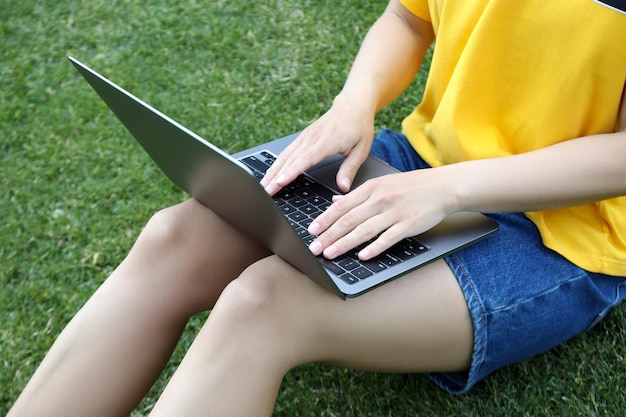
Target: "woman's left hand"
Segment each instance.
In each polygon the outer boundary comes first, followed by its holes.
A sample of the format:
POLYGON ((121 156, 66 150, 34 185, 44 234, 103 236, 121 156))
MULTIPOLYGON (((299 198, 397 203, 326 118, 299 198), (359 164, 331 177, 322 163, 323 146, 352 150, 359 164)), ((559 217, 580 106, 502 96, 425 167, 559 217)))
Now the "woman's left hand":
POLYGON ((366 260, 373 258, 404 238, 422 233, 435 226, 447 216, 455 211, 455 200, 450 175, 440 175, 450 171, 440 168, 435 168, 388 175, 370 180, 346 195, 335 197, 332 205, 310 225, 308 232, 319 237, 310 245, 310 250, 316 255, 322 254, 327 258, 332 259, 378 236, 373 242, 359 252, 359 259, 366 260))

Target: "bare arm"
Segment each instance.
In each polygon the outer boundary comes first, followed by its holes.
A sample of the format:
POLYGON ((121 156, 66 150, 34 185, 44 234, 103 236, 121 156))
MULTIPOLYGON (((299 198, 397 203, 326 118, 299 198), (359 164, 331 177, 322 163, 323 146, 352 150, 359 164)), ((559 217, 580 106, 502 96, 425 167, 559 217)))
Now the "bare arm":
POLYGON ((508 157, 462 163, 450 168, 450 174, 457 175, 457 186, 453 192, 456 197, 457 210, 470 210, 488 212, 545 210, 573 206, 619 196, 626 195, 626 88, 622 97, 619 129, 614 133, 590 136, 571 140, 533 152, 508 157))
POLYGON ((434 35, 432 25, 412 14, 398 0, 391 0, 385 11, 369 31, 355 60, 339 98, 352 100, 354 105, 368 103, 372 115, 383 108, 396 98, 412 82, 420 67, 426 52, 434 39, 434 35))
POLYGON ((430 23, 416 17, 396 0, 391 0, 385 11, 369 30, 355 59, 342 91, 335 99, 333 105, 323 116, 302 132, 299 138, 283 151, 261 183, 272 195, 305 170, 326 157, 341 153, 346 158, 337 175, 337 184, 343 191, 348 191, 359 167, 368 155, 374 134, 374 115, 399 95, 413 80, 434 37, 433 29, 430 23))

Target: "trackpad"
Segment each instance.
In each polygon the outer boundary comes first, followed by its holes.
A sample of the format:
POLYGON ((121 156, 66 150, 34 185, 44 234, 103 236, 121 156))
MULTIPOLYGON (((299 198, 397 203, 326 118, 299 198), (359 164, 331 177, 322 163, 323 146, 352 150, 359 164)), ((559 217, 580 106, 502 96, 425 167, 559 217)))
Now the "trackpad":
MULTIPOLYGON (((321 183, 334 190, 338 190, 336 182, 336 176, 339 168, 345 159, 341 156, 337 156, 323 160, 306 172, 321 183)), ((393 173, 399 172, 380 159, 369 155, 360 168, 353 183, 352 190, 365 182, 369 179, 393 173)))

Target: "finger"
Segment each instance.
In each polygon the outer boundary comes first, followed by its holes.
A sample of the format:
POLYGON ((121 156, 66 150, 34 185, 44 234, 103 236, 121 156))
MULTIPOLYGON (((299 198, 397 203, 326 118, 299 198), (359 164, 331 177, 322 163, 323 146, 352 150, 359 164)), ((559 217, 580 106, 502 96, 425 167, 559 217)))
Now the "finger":
POLYGON ((378 215, 370 218, 356 226, 343 236, 325 248, 322 253, 327 259, 332 259, 345 253, 358 246, 375 238, 381 231, 386 229, 389 225, 388 221, 384 215, 378 215))
POLYGON ((308 135, 284 150, 275 163, 276 167, 271 167, 272 171, 267 175, 262 184, 270 194, 274 194, 283 187, 293 181, 299 175, 326 157, 328 152, 322 144, 322 140, 314 140, 308 135))
POLYGON ((261 185, 265 187, 271 183, 277 176, 282 170, 285 165, 292 158, 292 154, 296 153, 300 145, 301 137, 299 137, 291 143, 284 149, 281 152, 270 168, 267 171, 264 177, 261 181, 261 185))
POLYGON ((266 173, 265 177, 262 179, 261 184, 265 186, 275 179, 286 166, 290 165, 293 158, 297 155, 301 153, 301 148, 310 146, 309 143, 313 141, 311 137, 311 129, 307 128, 300 133, 296 139, 295 139, 281 151, 274 163, 266 173))
POLYGON ((268 180, 264 186, 271 196, 293 181, 308 168, 314 164, 312 157, 308 152, 296 150, 268 180))
POLYGON ((339 219, 351 210, 364 202, 368 197, 363 193, 357 192, 361 190, 355 190, 348 195, 337 195, 333 196, 333 201, 330 207, 316 218, 313 221, 309 226, 308 231, 311 235, 318 236, 324 232, 339 219))
POLYGON ((369 146, 361 146, 356 147, 348 154, 338 170, 336 178, 337 185, 341 191, 346 192, 350 191, 353 182, 359 169, 369 154, 369 146))
POLYGON ((342 198, 340 202, 336 201, 333 208, 335 212, 329 208, 330 213, 324 213, 320 217, 325 215, 326 219, 317 218, 310 227, 309 232, 314 235, 318 233, 318 238, 310 245, 310 249, 316 256, 322 253, 329 258, 334 257, 372 238, 387 226, 387 224, 381 224, 381 218, 384 222, 384 216, 380 217, 381 211, 375 207, 361 203, 368 199, 361 200, 342 198), (318 230, 323 231, 319 235, 318 230))
POLYGON ((365 261, 372 259, 384 252, 403 239, 408 236, 406 226, 398 223, 390 227, 386 230, 376 239, 372 243, 368 245, 358 253, 359 259, 365 261))

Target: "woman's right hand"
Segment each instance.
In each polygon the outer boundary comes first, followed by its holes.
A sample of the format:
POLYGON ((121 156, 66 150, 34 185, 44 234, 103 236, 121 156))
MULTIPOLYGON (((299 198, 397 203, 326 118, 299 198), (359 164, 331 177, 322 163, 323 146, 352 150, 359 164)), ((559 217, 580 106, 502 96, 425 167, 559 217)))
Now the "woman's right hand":
POLYGON ((364 101, 352 100, 339 96, 335 100, 332 107, 322 116, 309 126, 287 147, 283 150, 260 183, 271 196, 277 193, 280 189, 294 180, 299 175, 325 158, 340 154, 345 158, 338 171, 336 180, 338 188, 342 191, 348 192, 359 168, 368 155, 372 144, 374 132, 374 118, 375 112, 364 105, 364 101))

